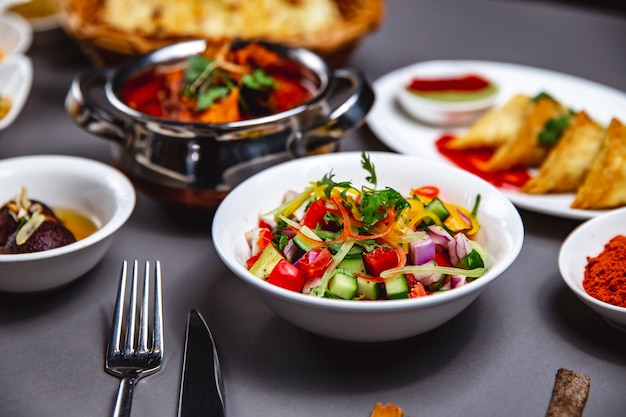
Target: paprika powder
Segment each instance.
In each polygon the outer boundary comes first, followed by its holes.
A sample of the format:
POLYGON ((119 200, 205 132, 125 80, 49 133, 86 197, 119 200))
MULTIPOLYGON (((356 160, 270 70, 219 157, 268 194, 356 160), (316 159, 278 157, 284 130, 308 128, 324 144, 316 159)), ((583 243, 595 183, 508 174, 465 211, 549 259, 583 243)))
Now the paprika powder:
POLYGON ((601 301, 620 307, 626 307, 626 236, 622 235, 616 235, 604 246, 604 250, 596 257, 588 257, 583 280, 583 288, 589 295, 601 301))

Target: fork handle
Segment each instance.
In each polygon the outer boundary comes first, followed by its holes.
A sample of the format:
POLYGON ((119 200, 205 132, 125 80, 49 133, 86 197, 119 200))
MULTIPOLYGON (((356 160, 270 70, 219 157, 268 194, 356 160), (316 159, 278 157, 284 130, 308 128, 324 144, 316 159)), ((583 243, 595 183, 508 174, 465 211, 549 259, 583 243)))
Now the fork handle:
POLYGON ((131 406, 133 390, 136 380, 136 378, 127 377, 121 379, 119 386, 113 417, 129 417, 131 413, 131 406))

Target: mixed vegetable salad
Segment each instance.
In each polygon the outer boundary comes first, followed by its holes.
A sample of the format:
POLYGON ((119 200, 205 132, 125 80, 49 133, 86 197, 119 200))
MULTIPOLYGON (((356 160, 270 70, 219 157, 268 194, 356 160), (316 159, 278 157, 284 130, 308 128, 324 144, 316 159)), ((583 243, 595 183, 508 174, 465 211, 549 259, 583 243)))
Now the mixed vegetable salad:
POLYGON ((283 204, 259 218, 258 227, 245 233, 252 254, 246 262, 249 271, 259 278, 281 287, 313 296, 351 300, 378 300, 420 297, 457 288, 485 274, 489 263, 488 255, 472 237, 481 229, 476 217, 480 201, 479 195, 472 209, 445 202, 436 187, 428 186, 412 189, 407 198, 392 188, 378 189, 375 167, 367 154, 361 153, 361 165, 368 174, 365 179, 370 186, 354 187, 351 182, 336 182, 332 171, 316 182, 312 182, 300 193, 289 192, 283 204))

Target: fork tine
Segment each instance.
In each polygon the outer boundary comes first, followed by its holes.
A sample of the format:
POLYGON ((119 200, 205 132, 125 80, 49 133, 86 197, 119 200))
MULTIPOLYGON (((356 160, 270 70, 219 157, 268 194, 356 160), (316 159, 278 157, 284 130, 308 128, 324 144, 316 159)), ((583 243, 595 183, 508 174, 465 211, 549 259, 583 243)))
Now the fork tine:
POLYGON ((143 292, 142 303, 140 311, 140 316, 139 339, 138 346, 140 352, 148 352, 148 329, 149 303, 150 281, 150 264, 148 260, 145 263, 143 292))
POLYGON ((162 295, 161 272, 161 265, 158 259, 155 263, 155 273, 154 306, 154 325, 153 344, 152 349, 160 355, 163 353, 163 320, 162 295))
POLYGON ((133 263, 133 269, 131 287, 129 311, 129 320, 127 329, 125 349, 127 353, 132 353, 135 347, 135 332, 137 321, 137 297, 138 293, 137 289, 138 283, 138 262, 136 259, 133 263))
POLYGON ((113 320, 113 324, 111 338, 109 342, 109 352, 119 352, 121 349, 121 344, 122 326, 124 306, 125 293, 127 274, 127 263, 125 260, 122 265, 118 290, 113 320))

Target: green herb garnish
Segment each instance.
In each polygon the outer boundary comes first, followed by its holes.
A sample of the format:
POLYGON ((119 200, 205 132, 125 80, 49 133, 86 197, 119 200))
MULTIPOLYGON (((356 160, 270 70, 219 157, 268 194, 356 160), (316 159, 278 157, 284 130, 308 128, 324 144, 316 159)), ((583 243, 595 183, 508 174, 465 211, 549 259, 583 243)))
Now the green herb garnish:
POLYGON ((538 140, 541 145, 548 146, 554 146, 557 142, 563 133, 567 128, 574 112, 573 110, 569 110, 567 114, 554 118, 548 120, 545 125, 543 130, 538 134, 538 140))
MULTIPOLYGON (((234 88, 245 89, 256 91, 265 91, 275 88, 277 84, 274 78, 261 69, 255 69, 248 74, 249 68, 230 63, 226 64, 218 60, 211 60, 204 56, 193 56, 188 59, 184 75, 185 86, 182 94, 187 97, 197 99, 196 110, 205 110, 215 102, 228 96, 234 88)), ((245 97, 241 95, 240 100, 243 107, 248 107, 245 97)))
MULTIPOLYGON (((396 209, 396 217, 399 216, 402 210, 409 205, 406 199, 398 192, 392 188, 388 187, 382 190, 376 189, 377 181, 377 177, 375 167, 368 154, 362 151, 361 158, 361 165, 369 174, 366 179, 373 187, 362 186, 361 191, 361 197, 358 203, 358 208, 363 218, 362 220, 363 224, 362 228, 367 229, 388 216, 388 209, 396 209)), ((346 181, 338 183, 333 180, 335 174, 331 173, 325 175, 321 180, 316 183, 320 186, 326 185, 324 192, 327 198, 329 198, 333 188, 338 187, 345 189, 341 196, 346 200, 346 190, 354 187, 350 181, 346 181)))

